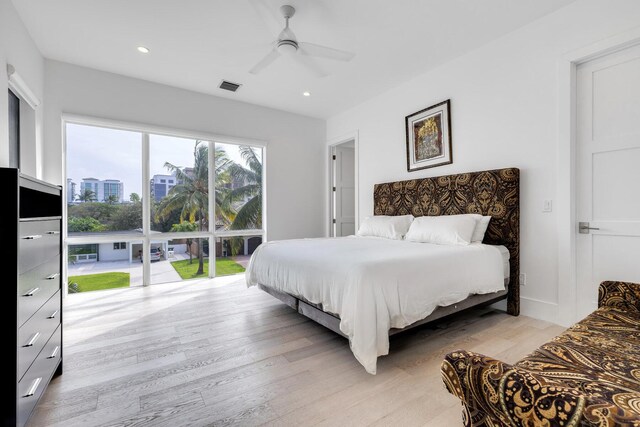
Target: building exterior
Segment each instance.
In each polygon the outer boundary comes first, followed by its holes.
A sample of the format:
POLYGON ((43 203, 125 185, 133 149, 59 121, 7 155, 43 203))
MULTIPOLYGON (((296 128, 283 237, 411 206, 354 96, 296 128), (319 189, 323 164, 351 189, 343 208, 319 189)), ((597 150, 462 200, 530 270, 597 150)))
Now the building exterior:
MULTIPOLYGON (((126 261, 130 263, 139 263, 143 245, 138 242, 111 242, 107 243, 102 243, 75 245, 69 245, 69 262, 72 264, 77 264, 101 262, 107 262, 126 261)), ((166 260, 177 254, 183 254, 187 253, 187 245, 181 240, 158 240, 151 243, 151 248, 160 248, 164 254, 160 260, 166 260)))
POLYGON ((75 201, 76 195, 76 183, 73 182, 72 179, 68 178, 67 181, 67 204, 72 203, 75 201))
POLYGON ((170 190, 177 184, 177 178, 173 175, 162 175, 158 174, 153 176, 150 182, 151 195, 156 202, 160 201, 162 199, 167 196, 170 190))
POLYGON ((100 180, 93 178, 83 178, 80 185, 80 194, 84 194, 86 190, 92 191, 95 195, 95 201, 103 202, 109 200, 110 196, 115 196, 115 200, 121 204, 124 200, 124 192, 123 183, 119 180, 110 179, 104 180, 100 180))

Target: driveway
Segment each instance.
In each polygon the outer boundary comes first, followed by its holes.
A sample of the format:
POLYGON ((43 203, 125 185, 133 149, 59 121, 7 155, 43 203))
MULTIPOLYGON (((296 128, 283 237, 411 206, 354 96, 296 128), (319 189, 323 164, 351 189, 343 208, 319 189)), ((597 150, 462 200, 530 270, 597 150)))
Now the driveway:
MULTIPOLYGON (((123 261, 103 261, 84 263, 68 264, 68 275, 72 276, 103 273, 110 272, 121 272, 130 273, 130 286, 142 286, 142 263, 135 261, 131 263, 125 260, 123 261)), ((154 284, 183 281, 179 275, 171 265, 170 261, 185 259, 184 254, 177 254, 170 260, 163 260, 151 262, 151 284, 154 284)))

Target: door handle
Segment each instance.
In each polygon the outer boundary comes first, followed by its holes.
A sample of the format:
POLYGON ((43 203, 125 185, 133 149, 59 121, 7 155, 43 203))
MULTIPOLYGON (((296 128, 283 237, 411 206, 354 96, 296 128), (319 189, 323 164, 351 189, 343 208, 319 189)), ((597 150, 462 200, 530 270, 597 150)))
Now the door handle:
POLYGON ((59 349, 59 346, 56 346, 52 352, 48 357, 47 355, 47 359, 52 359, 56 357, 58 353, 59 349))
POLYGON ((34 240, 42 238, 42 235, 30 235, 22 237, 22 239, 27 240, 34 240))
POLYGON ((23 347, 33 347, 36 342, 40 336, 40 332, 36 332, 31 338, 23 347))
POLYGON ((579 233, 582 234, 589 234, 591 230, 600 230, 600 228, 594 227, 590 227, 590 226, 589 222, 579 222, 579 233))
POLYGON ((27 391, 22 397, 26 398, 29 397, 33 396, 36 392, 43 378, 39 377, 34 380, 31 384, 27 391))
POLYGON ((21 296, 25 297, 30 297, 34 295, 39 291, 39 287, 35 287, 37 288, 33 288, 26 293, 21 296))

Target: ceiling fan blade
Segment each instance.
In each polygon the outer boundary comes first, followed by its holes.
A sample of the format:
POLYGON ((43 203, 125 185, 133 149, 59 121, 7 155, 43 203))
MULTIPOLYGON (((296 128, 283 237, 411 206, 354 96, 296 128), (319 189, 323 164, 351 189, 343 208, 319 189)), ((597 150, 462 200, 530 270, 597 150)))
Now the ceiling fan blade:
POLYGON ((274 62, 277 58, 281 56, 277 50, 273 49, 255 65, 248 72, 252 74, 257 74, 274 62))
POLYGON ((303 55, 326 58, 329 59, 343 61, 349 61, 355 57, 355 53, 340 50, 332 48, 311 43, 303 42, 299 42, 300 51, 303 55))
POLYGON ((307 56, 299 55, 295 55, 295 59, 306 69, 310 72, 316 77, 324 77, 329 74, 321 68, 311 57, 307 56))

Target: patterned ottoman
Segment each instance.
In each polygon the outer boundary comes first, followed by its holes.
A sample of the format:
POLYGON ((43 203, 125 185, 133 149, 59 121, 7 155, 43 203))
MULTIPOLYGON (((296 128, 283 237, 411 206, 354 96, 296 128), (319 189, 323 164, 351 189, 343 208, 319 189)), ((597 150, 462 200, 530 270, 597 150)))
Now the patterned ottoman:
POLYGON ((482 355, 460 350, 448 354, 442 364, 441 371, 447 390, 463 402, 463 424, 468 427, 519 426, 569 427, 574 426, 640 426, 640 284, 621 282, 603 282, 599 288, 598 309, 557 337, 514 365, 510 365, 482 355))

